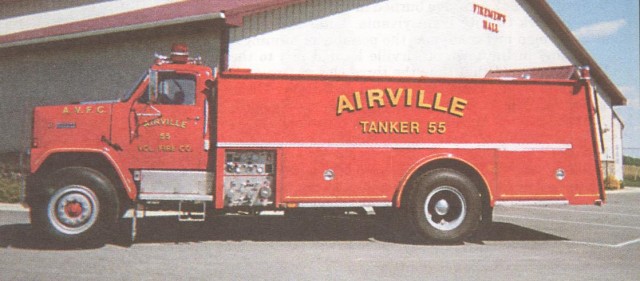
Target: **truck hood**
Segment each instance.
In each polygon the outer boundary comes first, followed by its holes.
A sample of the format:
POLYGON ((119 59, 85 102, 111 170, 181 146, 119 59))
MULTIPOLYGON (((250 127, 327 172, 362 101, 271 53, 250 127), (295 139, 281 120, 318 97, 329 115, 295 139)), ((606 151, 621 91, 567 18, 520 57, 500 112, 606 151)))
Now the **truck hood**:
POLYGON ((33 148, 42 149, 40 148, 73 147, 79 148, 90 147, 98 147, 103 146, 102 139, 109 136, 111 117, 113 106, 113 102, 96 103, 88 103, 48 106, 37 107, 34 109, 33 124, 33 148))

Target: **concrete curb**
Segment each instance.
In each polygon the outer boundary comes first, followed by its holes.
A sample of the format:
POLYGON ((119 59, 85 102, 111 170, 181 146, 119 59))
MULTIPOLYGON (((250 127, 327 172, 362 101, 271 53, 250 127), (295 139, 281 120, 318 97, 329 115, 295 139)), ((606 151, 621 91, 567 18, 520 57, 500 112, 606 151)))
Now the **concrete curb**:
POLYGON ((0 203, 0 211, 5 211, 22 212, 26 212, 30 209, 24 207, 20 204, 14 203, 0 203))
POLYGON ((624 189, 616 190, 606 190, 606 193, 609 194, 628 193, 640 193, 640 187, 624 187, 624 189))

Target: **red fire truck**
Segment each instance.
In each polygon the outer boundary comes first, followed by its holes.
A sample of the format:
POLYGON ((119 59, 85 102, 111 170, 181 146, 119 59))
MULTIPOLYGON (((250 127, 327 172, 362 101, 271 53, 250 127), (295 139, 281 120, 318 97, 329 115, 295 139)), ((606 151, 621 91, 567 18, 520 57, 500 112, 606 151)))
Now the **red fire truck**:
POLYGON ((33 227, 48 236, 64 242, 80 242, 102 236, 128 209, 173 208, 181 219, 204 219, 205 214, 241 212, 255 214, 265 210, 283 210, 287 213, 308 210, 344 210, 356 208, 373 208, 377 214, 395 210, 424 238, 443 242, 460 241, 491 220, 493 207, 502 204, 601 204, 605 199, 599 162, 599 141, 588 68, 581 69, 577 80, 522 80, 316 75, 255 74, 245 69, 231 70, 218 74, 189 56, 185 45, 175 45, 169 58, 160 56, 127 95, 116 101, 38 107, 34 108, 30 174, 25 201, 30 207, 33 227))

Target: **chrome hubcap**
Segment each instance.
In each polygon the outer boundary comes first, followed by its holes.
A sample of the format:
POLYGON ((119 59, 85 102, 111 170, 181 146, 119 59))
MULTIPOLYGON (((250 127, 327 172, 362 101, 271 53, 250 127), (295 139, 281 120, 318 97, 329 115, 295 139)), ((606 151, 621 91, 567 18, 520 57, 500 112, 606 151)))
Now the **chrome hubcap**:
POLYGON ((62 188, 55 192, 51 198, 48 205, 48 216, 52 226, 62 233, 72 235, 81 233, 89 229, 96 222, 98 211, 98 203, 96 195, 91 190, 86 187, 78 185, 71 185, 62 188))
POLYGON ((438 201, 435 206, 435 211, 438 215, 443 216, 449 211, 449 205, 447 201, 443 199, 442 199, 438 201))
POLYGON ((431 191, 428 195, 425 201, 424 210, 428 223, 433 227, 439 230, 446 231, 452 230, 460 226, 466 216, 467 209, 464 197, 457 189, 449 186, 440 186, 431 191))

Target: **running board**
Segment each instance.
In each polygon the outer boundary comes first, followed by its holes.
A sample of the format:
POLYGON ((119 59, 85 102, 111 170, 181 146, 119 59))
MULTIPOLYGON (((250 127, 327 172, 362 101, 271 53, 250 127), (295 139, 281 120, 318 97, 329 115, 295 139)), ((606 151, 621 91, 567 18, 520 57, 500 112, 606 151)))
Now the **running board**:
POLYGON ((178 221, 194 221, 198 222, 201 221, 205 221, 206 213, 206 206, 205 202, 180 201, 179 206, 178 221))
POLYGON ((140 200, 153 201, 213 201, 213 195, 193 194, 178 194, 156 193, 142 193, 138 195, 140 200))

